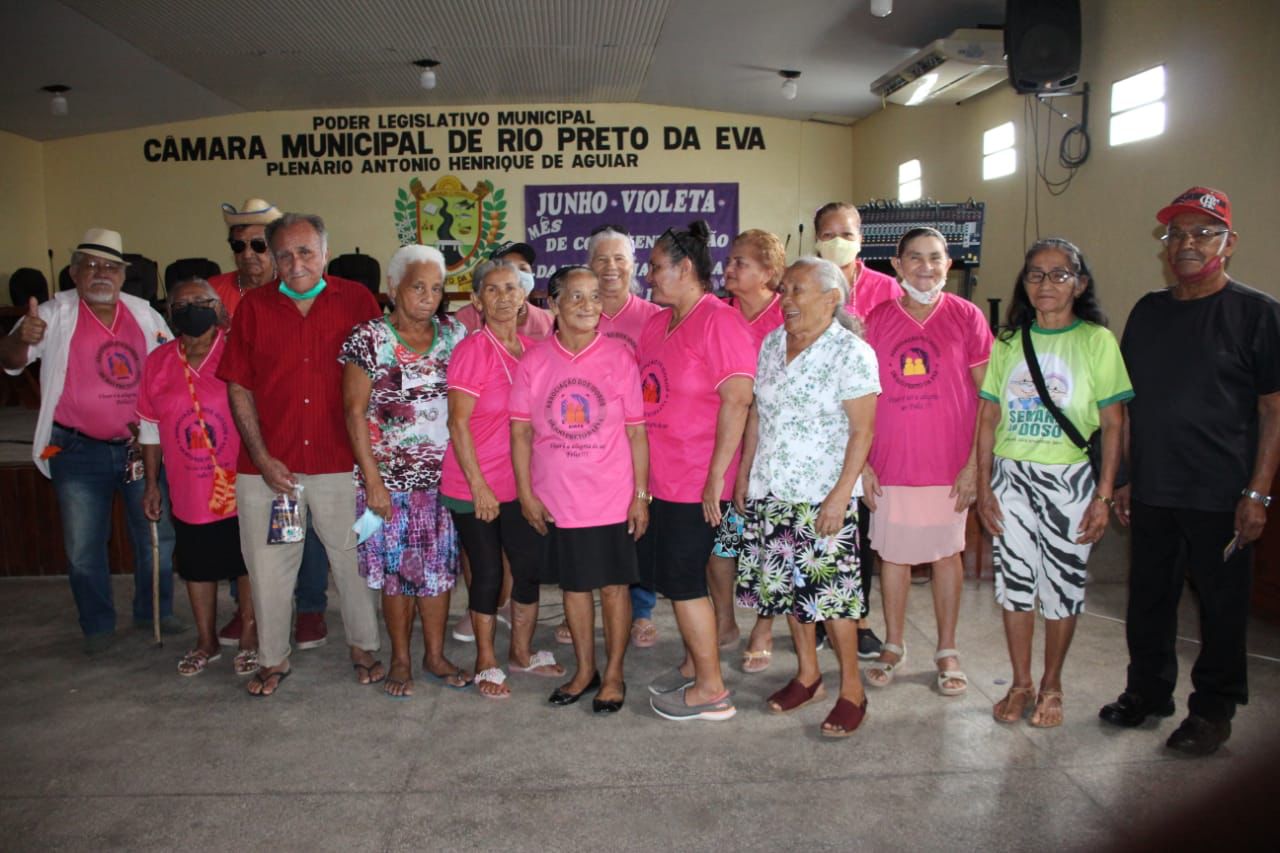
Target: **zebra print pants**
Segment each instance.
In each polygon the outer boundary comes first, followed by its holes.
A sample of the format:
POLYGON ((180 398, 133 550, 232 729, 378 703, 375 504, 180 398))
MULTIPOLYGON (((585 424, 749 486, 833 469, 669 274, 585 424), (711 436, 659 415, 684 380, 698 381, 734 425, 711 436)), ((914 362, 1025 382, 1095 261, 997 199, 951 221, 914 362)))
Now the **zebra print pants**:
POLYGON ((996 600, 1005 610, 1025 612, 1032 611, 1038 598, 1041 614, 1047 619, 1063 619, 1083 612, 1086 563, 1092 546, 1075 544, 1077 529, 1096 489, 1089 461, 1070 464, 1041 464, 998 457, 994 458, 992 487, 1004 517, 1003 532, 993 543, 996 600))

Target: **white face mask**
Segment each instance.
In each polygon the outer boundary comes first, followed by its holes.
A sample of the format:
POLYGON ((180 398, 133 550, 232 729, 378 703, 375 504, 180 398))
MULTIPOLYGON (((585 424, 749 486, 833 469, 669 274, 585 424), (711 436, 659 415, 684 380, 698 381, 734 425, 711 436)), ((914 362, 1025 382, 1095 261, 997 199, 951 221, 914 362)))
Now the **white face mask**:
POLYGON ((930 304, 936 301, 946 284, 945 278, 931 289, 924 291, 917 289, 903 279, 900 284, 903 289, 912 299, 921 304, 930 304))
POLYGON ((527 297, 534 289, 535 285, 535 280, 534 275, 530 272, 522 270, 518 270, 518 279, 527 297))
POLYGON ((817 242, 814 247, 817 254, 821 257, 831 261, 841 268, 847 266, 856 260, 861 248, 860 241, 847 239, 837 236, 817 242))

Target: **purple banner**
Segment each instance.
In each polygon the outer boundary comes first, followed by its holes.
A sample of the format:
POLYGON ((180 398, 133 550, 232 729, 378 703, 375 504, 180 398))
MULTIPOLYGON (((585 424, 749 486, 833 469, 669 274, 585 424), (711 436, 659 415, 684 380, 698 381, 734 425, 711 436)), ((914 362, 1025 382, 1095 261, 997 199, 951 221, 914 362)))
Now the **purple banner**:
POLYGON ((738 183, 683 183, 663 184, 526 185, 525 190, 526 241, 537 251, 536 278, 543 284, 559 266, 587 263, 587 241, 591 231, 604 224, 618 226, 631 234, 636 243, 637 279, 643 283, 647 275, 650 249, 657 238, 670 227, 685 228, 694 220, 705 219, 711 230, 710 250, 714 264, 712 280, 716 290, 722 286, 723 269, 732 239, 738 232, 738 183))

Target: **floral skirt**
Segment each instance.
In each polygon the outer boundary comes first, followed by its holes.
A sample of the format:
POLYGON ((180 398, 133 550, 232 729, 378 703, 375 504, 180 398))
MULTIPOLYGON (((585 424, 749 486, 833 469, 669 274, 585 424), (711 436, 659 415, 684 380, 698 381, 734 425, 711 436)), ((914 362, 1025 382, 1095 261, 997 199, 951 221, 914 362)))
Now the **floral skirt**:
POLYGON ((792 503, 770 496, 748 502, 742 548, 739 552, 736 597, 739 606, 753 608, 762 616, 791 615, 804 624, 835 619, 860 619, 865 613, 858 556, 857 501, 852 501, 846 512, 842 529, 834 536, 818 537, 814 531, 820 504, 792 503))
MULTIPOLYGON (((357 548, 358 567, 369 588, 381 590, 386 594, 425 597, 433 597, 449 591, 454 587, 460 564, 458 536, 448 509, 440 502, 438 491, 432 490, 391 491, 392 517, 357 548)), ((363 485, 356 484, 356 518, 365 513, 367 498, 363 485)))

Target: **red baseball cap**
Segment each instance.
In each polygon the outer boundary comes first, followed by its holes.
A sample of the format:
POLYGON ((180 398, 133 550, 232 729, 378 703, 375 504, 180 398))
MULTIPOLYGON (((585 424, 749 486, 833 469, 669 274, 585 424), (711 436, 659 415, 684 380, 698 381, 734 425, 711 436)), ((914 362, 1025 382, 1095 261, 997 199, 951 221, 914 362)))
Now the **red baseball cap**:
POLYGON ((1166 225, 1173 217, 1181 213, 1196 213, 1208 215, 1220 221, 1229 228, 1231 227, 1231 208, 1228 196, 1222 191, 1197 185, 1185 191, 1178 196, 1167 206, 1163 208, 1156 214, 1159 222, 1166 225))

